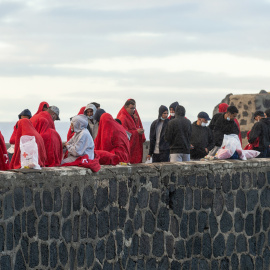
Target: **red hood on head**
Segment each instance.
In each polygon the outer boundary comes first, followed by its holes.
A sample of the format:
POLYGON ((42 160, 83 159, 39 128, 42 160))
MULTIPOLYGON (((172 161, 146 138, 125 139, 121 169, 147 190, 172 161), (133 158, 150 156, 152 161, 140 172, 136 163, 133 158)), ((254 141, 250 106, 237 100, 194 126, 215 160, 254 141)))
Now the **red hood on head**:
POLYGON ((228 107, 229 107, 229 105, 225 103, 221 103, 220 105, 219 103, 219 111, 220 113, 225 112, 226 112, 228 107))
POLYGON ((43 109, 44 105, 46 105, 48 109, 49 105, 48 103, 44 101, 45 102, 41 102, 37 111, 36 114, 41 113, 39 112, 43 111, 43 109))

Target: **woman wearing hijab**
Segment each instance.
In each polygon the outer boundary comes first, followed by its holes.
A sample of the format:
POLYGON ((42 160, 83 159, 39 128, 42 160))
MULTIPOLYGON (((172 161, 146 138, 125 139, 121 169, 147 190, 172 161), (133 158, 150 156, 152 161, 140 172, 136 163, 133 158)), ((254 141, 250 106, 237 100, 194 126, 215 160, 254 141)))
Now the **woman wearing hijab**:
POLYGON ((30 120, 25 118, 18 121, 18 127, 15 142, 15 147, 13 156, 11 161, 10 168, 13 169, 17 169, 21 168, 21 162, 20 157, 21 153, 20 148, 20 140, 21 136, 27 135, 30 136, 34 136, 38 147, 38 162, 41 167, 44 167, 47 158, 46 151, 44 144, 44 142, 41 136, 33 126, 30 120))
MULTIPOLYGON (((67 141, 69 141, 74 135, 75 134, 73 130, 72 132, 70 127, 67 135, 67 141)), ((81 108, 77 115, 84 114, 84 111, 86 107, 85 106, 81 108)))
POLYGON ((106 151, 114 155, 118 156, 120 162, 129 163, 130 159, 130 150, 129 141, 125 130, 119 123, 115 121, 111 115, 107 113, 103 113, 100 118, 99 125, 99 130, 96 138, 94 142, 95 144, 95 151, 100 150, 106 151))

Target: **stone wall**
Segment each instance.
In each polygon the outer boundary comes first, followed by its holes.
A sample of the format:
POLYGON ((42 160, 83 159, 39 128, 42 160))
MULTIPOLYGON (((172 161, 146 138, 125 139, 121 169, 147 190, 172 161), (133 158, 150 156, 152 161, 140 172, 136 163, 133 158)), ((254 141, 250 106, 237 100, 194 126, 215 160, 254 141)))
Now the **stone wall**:
POLYGON ((104 166, 97 174, 83 168, 47 168, 40 171, 23 170, 0 173, 0 269, 75 269, 176 269, 269 269, 270 261, 270 166, 268 160, 257 159, 250 161, 223 161, 152 164, 148 165, 142 164, 130 166, 104 166))

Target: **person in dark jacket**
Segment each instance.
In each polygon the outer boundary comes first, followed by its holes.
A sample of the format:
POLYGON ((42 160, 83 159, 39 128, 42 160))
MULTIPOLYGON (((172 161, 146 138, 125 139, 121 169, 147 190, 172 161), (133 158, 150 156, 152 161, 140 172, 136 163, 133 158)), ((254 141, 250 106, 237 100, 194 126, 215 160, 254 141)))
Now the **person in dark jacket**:
POLYGON ((191 124, 190 120, 186 119, 185 116, 185 109, 182 105, 177 105, 175 111, 175 119, 169 121, 167 128, 165 132, 165 140, 169 142, 170 148, 170 162, 185 161, 189 161, 190 159, 190 145, 191 129, 191 124))
POLYGON ((260 120, 256 123, 255 123, 250 132, 249 137, 249 142, 250 144, 254 143, 259 137, 259 145, 258 147, 254 147, 253 150, 256 150, 260 152, 260 155, 256 157, 259 158, 263 158, 270 157, 270 153, 269 149, 270 143, 270 109, 269 109, 265 111, 265 118, 260 117, 260 120))
POLYGON ((170 117, 169 115, 168 119, 171 120, 175 118, 175 110, 177 105, 178 105, 180 104, 176 101, 177 102, 173 102, 169 107, 170 113, 170 117))
POLYGON ((200 112, 198 115, 198 119, 192 124, 191 143, 191 149, 190 153, 191 155, 191 159, 200 159, 205 157, 214 147, 212 132, 210 128, 206 126, 209 120, 211 120, 206 112, 200 112))
POLYGON ((166 106, 162 105, 159 108, 159 112, 158 119, 154 121, 151 125, 150 130, 150 144, 149 153, 147 157, 148 161, 152 156, 152 159, 153 163, 158 162, 168 162, 169 160, 170 152, 170 148, 169 144, 164 138, 165 131, 167 127, 169 121, 168 116, 168 109, 166 106))
POLYGON ((209 125, 209 127, 213 132, 214 145, 215 147, 209 152, 208 156, 215 156, 216 153, 220 148, 222 144, 225 133, 227 135, 234 134, 238 135, 239 134, 239 130, 237 125, 234 120, 238 113, 238 109, 234 106, 230 106, 227 108, 227 112, 223 113, 219 113, 215 115, 214 116, 211 121, 209 125))

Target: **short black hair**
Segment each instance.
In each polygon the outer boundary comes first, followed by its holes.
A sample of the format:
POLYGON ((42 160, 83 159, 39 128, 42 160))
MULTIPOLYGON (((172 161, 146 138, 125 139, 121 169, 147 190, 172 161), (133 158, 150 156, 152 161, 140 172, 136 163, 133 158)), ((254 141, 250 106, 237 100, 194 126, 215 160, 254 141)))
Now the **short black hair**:
POLYGON ((126 107, 130 105, 130 104, 135 105, 135 101, 132 99, 130 99, 126 101, 125 104, 126 107))
POLYGON ((254 120, 255 118, 255 117, 260 116, 264 118, 264 112, 262 111, 256 111, 254 114, 254 120))
POLYGON ((239 112, 237 108, 234 106, 230 106, 227 108, 227 112, 231 113, 232 114, 238 113, 239 112))
POLYGON ((95 102, 93 102, 89 104, 93 104, 97 109, 100 108, 100 104, 95 102))
POLYGON ((265 110, 265 113, 267 117, 270 117, 270 109, 266 109, 268 110, 265 110))

